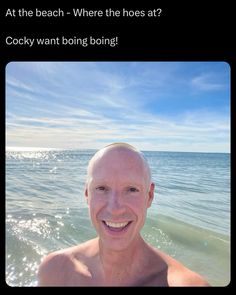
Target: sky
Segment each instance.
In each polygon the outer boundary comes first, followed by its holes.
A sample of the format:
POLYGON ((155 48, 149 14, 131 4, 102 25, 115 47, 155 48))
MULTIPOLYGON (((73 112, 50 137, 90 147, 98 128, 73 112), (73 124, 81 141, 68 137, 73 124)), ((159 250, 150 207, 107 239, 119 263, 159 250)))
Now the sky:
POLYGON ((144 151, 220 152, 230 153, 230 66, 224 62, 11 62, 6 67, 6 147, 11 147, 79 149, 97 149, 114 142, 127 142, 144 151))

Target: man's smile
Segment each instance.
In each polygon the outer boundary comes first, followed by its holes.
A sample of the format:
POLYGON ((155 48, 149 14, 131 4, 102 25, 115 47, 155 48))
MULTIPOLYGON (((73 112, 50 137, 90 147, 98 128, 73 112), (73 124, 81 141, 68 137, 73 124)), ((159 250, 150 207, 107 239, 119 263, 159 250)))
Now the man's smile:
POLYGON ((113 222, 102 220, 104 221, 102 221, 105 226, 109 231, 120 232, 124 231, 131 223, 133 221, 121 222, 113 222))

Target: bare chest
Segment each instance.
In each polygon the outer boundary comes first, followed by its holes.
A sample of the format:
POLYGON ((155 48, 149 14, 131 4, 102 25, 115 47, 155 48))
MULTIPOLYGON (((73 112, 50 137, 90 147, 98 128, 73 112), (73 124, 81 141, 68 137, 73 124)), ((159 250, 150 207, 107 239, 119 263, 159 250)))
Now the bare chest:
POLYGON ((65 285, 68 286, 168 286, 167 277, 167 273, 164 271, 160 273, 154 273, 150 274, 150 273, 144 271, 141 275, 137 276, 126 275, 121 277, 111 278, 105 276, 100 272, 89 268, 87 272, 80 272, 75 270, 68 275, 67 276, 65 285))

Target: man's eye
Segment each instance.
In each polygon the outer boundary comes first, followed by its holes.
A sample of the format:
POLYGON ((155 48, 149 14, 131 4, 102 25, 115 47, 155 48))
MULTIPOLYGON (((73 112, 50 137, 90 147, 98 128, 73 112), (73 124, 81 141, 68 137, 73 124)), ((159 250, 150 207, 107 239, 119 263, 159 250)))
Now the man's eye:
POLYGON ((138 189, 134 187, 130 187, 128 190, 131 192, 138 192, 139 190, 138 189))
POLYGON ((101 192, 106 190, 107 189, 103 186, 100 186, 96 188, 97 191, 101 191, 101 192))

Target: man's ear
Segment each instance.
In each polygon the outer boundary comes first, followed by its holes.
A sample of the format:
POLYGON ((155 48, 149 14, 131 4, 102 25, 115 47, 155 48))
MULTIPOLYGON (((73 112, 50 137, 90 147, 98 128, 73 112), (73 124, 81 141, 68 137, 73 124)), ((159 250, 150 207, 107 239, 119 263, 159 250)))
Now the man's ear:
POLYGON ((155 184, 153 183, 151 183, 149 189, 148 196, 148 200, 147 207, 149 208, 151 206, 154 196, 155 184))
POLYGON ((84 192, 87 204, 88 204, 88 188, 86 183, 85 188, 85 192, 84 192))

